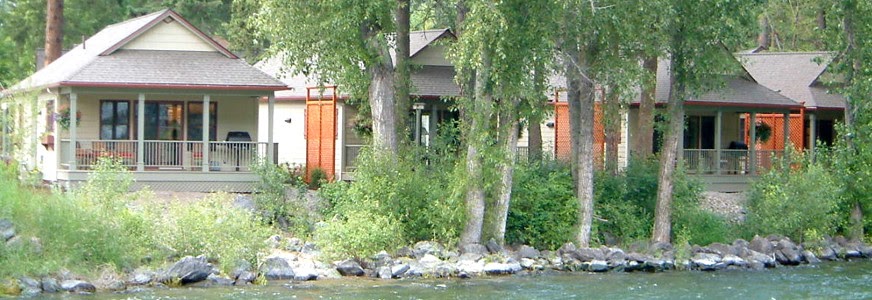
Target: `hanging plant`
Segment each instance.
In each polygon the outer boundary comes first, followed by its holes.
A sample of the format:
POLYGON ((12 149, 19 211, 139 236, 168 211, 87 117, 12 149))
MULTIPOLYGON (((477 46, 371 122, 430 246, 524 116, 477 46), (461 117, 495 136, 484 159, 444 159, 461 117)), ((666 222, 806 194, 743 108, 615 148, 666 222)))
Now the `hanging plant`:
POLYGON ((758 121, 755 127, 756 131, 756 135, 757 141, 762 142, 767 142, 771 136, 771 133, 772 129, 767 123, 758 121))
MULTIPOLYGON (((57 121, 60 127, 64 129, 69 129, 71 122, 71 112, 69 106, 62 106, 59 111, 56 115, 57 121)), ((76 123, 79 124, 81 120, 81 112, 77 110, 76 115, 76 123)))

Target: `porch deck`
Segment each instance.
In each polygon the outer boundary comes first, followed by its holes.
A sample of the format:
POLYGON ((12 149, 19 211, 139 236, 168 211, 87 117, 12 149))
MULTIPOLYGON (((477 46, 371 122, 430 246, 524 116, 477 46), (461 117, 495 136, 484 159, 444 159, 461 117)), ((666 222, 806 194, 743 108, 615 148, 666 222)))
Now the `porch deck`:
POLYGON ((684 149, 683 157, 686 172, 699 177, 706 185, 706 189, 710 191, 727 192, 740 192, 748 190, 750 184, 762 174, 769 171, 784 155, 784 150, 741 150, 723 149, 719 150, 713 149, 684 149))

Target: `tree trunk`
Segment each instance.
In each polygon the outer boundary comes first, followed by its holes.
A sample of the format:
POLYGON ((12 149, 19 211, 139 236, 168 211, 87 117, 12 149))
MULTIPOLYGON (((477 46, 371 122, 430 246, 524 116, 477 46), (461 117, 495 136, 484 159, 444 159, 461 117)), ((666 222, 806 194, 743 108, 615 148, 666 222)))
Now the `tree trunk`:
POLYGON ((594 87, 589 70, 590 70, 588 57, 590 49, 576 52, 570 50, 569 53, 575 54, 575 62, 569 62, 566 69, 569 107, 571 117, 570 121, 572 146, 573 164, 577 200, 579 204, 579 211, 577 215, 579 229, 575 241, 580 247, 588 247, 590 240, 593 210, 593 136, 594 114, 594 87))
POLYGON ((758 21, 759 27, 759 32, 757 40, 759 48, 765 50, 770 48, 771 44, 771 37, 770 26, 768 17, 764 14, 761 14, 758 21))
POLYGON ((637 134, 633 136, 633 146, 635 159, 645 159, 651 155, 653 151, 654 123, 654 113, 656 104, 655 97, 656 78, 657 68, 657 56, 648 56, 644 58, 643 67, 652 79, 645 80, 643 90, 641 96, 639 109, 637 129, 637 134))
POLYGON ((851 236, 852 240, 858 241, 862 241, 864 234, 864 228, 863 215, 862 204, 859 202, 855 202, 852 209, 850 216, 851 236))
POLYGON ((516 108, 519 104, 519 100, 513 100, 509 107, 503 107, 505 113, 501 114, 500 124, 501 130, 505 133, 504 146, 505 155, 503 164, 500 169, 501 174, 500 187, 500 192, 495 207, 495 218, 493 231, 497 241, 500 245, 504 244, 505 238, 507 215, 509 210, 512 193, 513 175, 518 149, 517 145, 519 137, 519 122, 516 108))
POLYGON ((541 127, 542 119, 540 113, 532 113, 528 119, 528 161, 533 162, 541 162, 543 153, 542 142, 542 134, 541 127))
MULTIPOLYGON (((843 8, 845 15, 843 19, 843 29, 848 46, 847 50, 850 66, 847 71, 844 79, 849 87, 856 84, 855 79, 856 74, 862 70, 861 61, 856 58, 857 45, 856 36, 854 25, 854 17, 853 13, 856 9, 856 3, 852 1, 846 1, 843 8)), ((854 204, 850 215, 851 227, 851 237, 857 239, 862 239, 863 235, 863 214, 862 205, 859 201, 854 204)), ((844 122, 849 132, 855 132, 855 106, 853 102, 855 99, 847 96, 844 114, 844 122)), ((850 153, 854 153, 855 149, 852 136, 848 135, 846 138, 846 145, 850 153)))
POLYGON ((489 118, 492 114, 491 95, 486 89, 490 66, 487 49, 481 49, 483 65, 475 73, 475 95, 472 103, 473 111, 469 111, 467 116, 471 119, 467 139, 467 192, 466 197, 467 221, 461 236, 461 245, 467 245, 481 242, 485 208, 485 193, 482 179, 482 172, 483 160, 481 150, 485 146, 482 137, 488 130, 489 118))
POLYGON ((411 107, 410 90, 410 70, 409 66, 410 54, 410 40, 409 36, 410 26, 410 0, 398 0, 395 16, 397 24, 397 36, 395 81, 396 113, 398 126, 397 130, 400 137, 408 136, 409 133, 414 132, 417 128, 411 130, 408 120, 409 112, 411 107))
POLYGON ((369 46, 378 54, 379 62, 369 68, 369 73, 371 81, 369 89, 369 100, 372 116, 373 142, 373 146, 376 151, 390 154, 395 156, 398 152, 397 126, 396 119, 394 71, 392 60, 387 43, 384 39, 374 35, 371 35, 368 41, 369 46))
POLYGON ((603 104, 603 122, 605 134, 605 144, 606 148, 605 157, 605 170, 613 175, 617 175, 618 169, 618 157, 619 153, 618 148, 620 143, 621 131, 620 99, 617 92, 613 89, 609 89, 604 93, 603 104))
POLYGON ((671 205, 673 196, 674 174, 679 155, 679 139, 683 136, 684 120, 684 86, 682 82, 676 81, 676 67, 681 68, 680 62, 673 54, 669 79, 670 83, 669 104, 669 124, 660 156, 660 167, 658 179, 658 185, 652 241, 656 242, 671 243, 671 205))
POLYGON ((59 58, 62 54, 63 42, 63 37, 64 15, 63 17, 64 4, 64 0, 48 0, 47 3, 46 24, 45 39, 45 56, 44 65, 47 66, 52 62, 59 58))

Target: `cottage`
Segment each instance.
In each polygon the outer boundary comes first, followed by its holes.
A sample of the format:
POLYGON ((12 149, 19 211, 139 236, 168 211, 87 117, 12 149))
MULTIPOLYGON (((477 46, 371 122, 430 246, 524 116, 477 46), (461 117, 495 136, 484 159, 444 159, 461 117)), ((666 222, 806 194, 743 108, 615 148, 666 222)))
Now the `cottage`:
POLYGON ((44 68, 7 90, 2 96, 28 100, 20 101, 22 118, 14 130, 27 130, 18 149, 19 159, 30 168, 40 171, 44 180, 64 184, 86 180, 97 159, 102 156, 117 157, 132 171, 138 188, 147 185, 155 189, 169 189, 179 191, 250 191, 252 182, 258 180, 249 167, 259 158, 274 160, 275 150, 272 126, 258 127, 259 118, 271 120, 275 91, 287 89, 285 84, 251 66, 171 10, 164 10, 108 26, 44 68), (258 112, 259 99, 267 99, 267 112, 262 117, 258 112))

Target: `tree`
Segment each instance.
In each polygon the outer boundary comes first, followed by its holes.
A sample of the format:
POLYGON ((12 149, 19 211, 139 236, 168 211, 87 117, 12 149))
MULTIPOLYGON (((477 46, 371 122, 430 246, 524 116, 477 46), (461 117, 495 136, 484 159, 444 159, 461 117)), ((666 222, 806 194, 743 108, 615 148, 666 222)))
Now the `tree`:
POLYGON ((713 87, 720 75, 730 71, 737 67, 732 52, 744 42, 755 22, 752 14, 755 2, 723 0, 702 2, 694 0, 673 0, 664 2, 663 12, 670 12, 665 16, 666 24, 664 28, 667 39, 667 49, 670 71, 669 81, 668 126, 660 158, 660 166, 652 241, 669 243, 671 239, 671 218, 673 187, 673 178, 680 156, 679 139, 683 135, 684 117, 684 103, 687 99, 713 87))
POLYGON ((353 97, 367 100, 372 120, 372 143, 376 151, 396 155, 399 141, 397 129, 394 68, 391 49, 396 37, 395 12, 397 8, 397 0, 365 1, 338 0, 320 1, 291 1, 268 0, 261 3, 262 7, 256 21, 256 27, 272 41, 271 54, 284 54, 286 65, 294 71, 315 76, 321 82, 329 82, 341 85, 353 97))
POLYGON ((64 36, 63 31, 64 19, 63 14, 64 0, 48 0, 47 3, 46 26, 45 33, 45 59, 44 63, 46 66, 61 56, 64 36))

